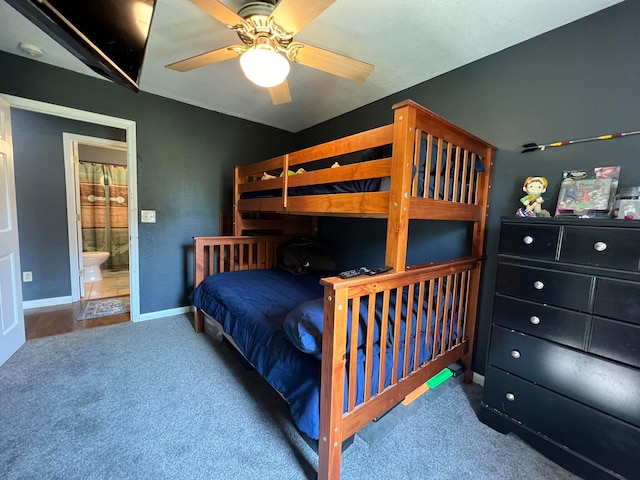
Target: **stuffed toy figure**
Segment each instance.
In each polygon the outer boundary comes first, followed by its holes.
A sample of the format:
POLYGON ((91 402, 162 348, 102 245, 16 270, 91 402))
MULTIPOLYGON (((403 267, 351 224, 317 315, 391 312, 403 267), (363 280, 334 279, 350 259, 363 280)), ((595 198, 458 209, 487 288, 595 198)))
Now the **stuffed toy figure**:
POLYGON ((525 207, 522 207, 516 211, 516 215, 524 217, 530 216, 549 217, 550 215, 548 211, 541 208, 541 204, 545 201, 541 194, 545 193, 548 185, 548 180, 544 177, 528 177, 525 181, 523 187, 523 191, 527 194, 520 199, 521 204, 525 207))

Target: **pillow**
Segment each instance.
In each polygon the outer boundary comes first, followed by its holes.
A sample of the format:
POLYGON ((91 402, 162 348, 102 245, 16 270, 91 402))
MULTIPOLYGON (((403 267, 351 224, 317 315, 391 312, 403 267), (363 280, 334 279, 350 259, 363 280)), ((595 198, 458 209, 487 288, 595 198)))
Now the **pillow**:
POLYGON ((322 347, 322 336, 324 316, 323 307, 323 298, 319 298, 302 303, 288 313, 283 323, 283 329, 288 340, 297 348, 304 353, 315 354, 321 353, 322 347))
MULTIPOLYGON (((322 351, 322 335, 324 323, 323 298, 319 298, 302 303, 288 313, 283 322, 283 329, 288 340, 302 352, 318 356, 322 351)), ((364 298, 360 305, 360 311, 357 347, 363 346, 366 340, 366 324, 368 305, 364 298)), ((374 325, 374 343, 378 342, 380 338, 379 324, 382 306, 376 302, 376 311, 374 325)), ((352 315, 349 308, 347 320, 347 354, 350 350, 352 315)))

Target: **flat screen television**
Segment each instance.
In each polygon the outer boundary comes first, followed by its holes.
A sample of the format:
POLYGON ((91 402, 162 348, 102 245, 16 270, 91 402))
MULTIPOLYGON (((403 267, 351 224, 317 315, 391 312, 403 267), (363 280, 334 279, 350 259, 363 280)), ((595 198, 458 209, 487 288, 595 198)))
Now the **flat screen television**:
POLYGON ((78 58, 92 70, 117 83, 138 92, 141 72, 153 16, 155 10, 156 0, 5 0, 9 4, 78 58))

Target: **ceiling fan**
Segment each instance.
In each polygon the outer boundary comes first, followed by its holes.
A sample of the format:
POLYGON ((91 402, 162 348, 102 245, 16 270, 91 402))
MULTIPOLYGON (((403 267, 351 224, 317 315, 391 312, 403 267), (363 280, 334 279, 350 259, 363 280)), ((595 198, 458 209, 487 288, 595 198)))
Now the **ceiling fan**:
POLYGON ((362 83, 367 79, 374 66, 358 60, 300 42, 293 41, 293 37, 310 22, 331 5, 336 0, 281 0, 275 5, 275 0, 249 1, 236 13, 218 0, 189 0, 201 9, 236 32, 243 44, 227 46, 166 65, 165 67, 182 73, 208 65, 238 57, 243 71, 249 80, 260 86, 268 88, 272 101, 274 105, 291 102, 291 96, 287 80, 291 62, 296 62, 300 64, 362 83))

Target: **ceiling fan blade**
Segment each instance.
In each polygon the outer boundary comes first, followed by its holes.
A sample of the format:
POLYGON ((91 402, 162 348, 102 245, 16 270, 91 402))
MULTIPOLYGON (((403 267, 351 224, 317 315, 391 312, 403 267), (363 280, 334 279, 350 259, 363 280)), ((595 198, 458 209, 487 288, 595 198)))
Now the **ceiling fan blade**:
POLYGON ((232 49, 233 46, 229 46, 211 51, 185 59, 165 66, 166 68, 181 72, 185 72, 215 63, 221 62, 238 56, 239 54, 237 50, 232 49))
MULTIPOLYGON (((374 69, 373 65, 348 57, 333 52, 309 45, 303 44, 302 48, 298 48, 293 57, 294 61, 303 65, 330 73, 348 79, 363 83, 374 69)), ((297 43, 290 46, 297 46, 298 42, 297 43)))
POLYGON ((195 5, 219 21, 228 26, 235 26, 242 25, 243 19, 236 13, 218 0, 189 0, 195 5))
POLYGON ((310 22, 336 1, 334 0, 281 0, 276 7, 271 16, 277 25, 281 27, 289 34, 294 35, 301 30, 310 22))
POLYGON ((288 103, 292 101, 290 90, 288 85, 288 81, 285 79, 281 84, 274 87, 269 88, 269 92, 273 104, 276 105, 288 103))

